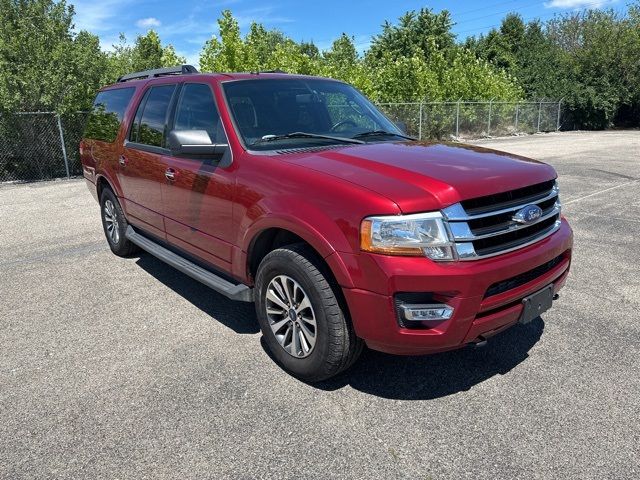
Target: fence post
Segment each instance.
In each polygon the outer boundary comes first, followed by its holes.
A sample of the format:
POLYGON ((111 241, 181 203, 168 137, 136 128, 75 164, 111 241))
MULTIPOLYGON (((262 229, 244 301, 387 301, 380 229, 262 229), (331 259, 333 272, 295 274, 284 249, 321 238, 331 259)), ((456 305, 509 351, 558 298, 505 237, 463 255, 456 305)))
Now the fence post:
POLYGON ((420 102, 419 111, 419 123, 418 140, 421 141, 422 139, 422 132, 423 112, 423 101, 420 102))
POLYGON ((519 101, 516 102, 516 106, 515 125, 515 130, 516 134, 518 132, 519 120, 519 101))
POLYGON ((493 99, 491 99, 489 103, 488 126, 487 124, 487 136, 490 136, 491 121, 492 111, 492 103, 493 99))
POLYGON ((460 107, 460 103, 461 99, 459 99, 457 103, 456 114, 456 139, 460 138, 459 137, 459 123, 460 107))
POLYGON ((561 108, 562 100, 564 99, 560 99, 559 103, 558 101, 558 105, 557 120, 556 131, 559 131, 560 127, 561 112, 561 108))
POLYGON ((537 133, 540 133, 541 112, 542 106, 542 101, 540 101, 539 104, 539 108, 537 124, 537 133))
POLYGON ((63 155, 65 166, 67 178, 70 179, 70 172, 68 160, 64 138, 60 114, 56 114, 57 120, 58 130, 59 128, 60 141, 63 155))

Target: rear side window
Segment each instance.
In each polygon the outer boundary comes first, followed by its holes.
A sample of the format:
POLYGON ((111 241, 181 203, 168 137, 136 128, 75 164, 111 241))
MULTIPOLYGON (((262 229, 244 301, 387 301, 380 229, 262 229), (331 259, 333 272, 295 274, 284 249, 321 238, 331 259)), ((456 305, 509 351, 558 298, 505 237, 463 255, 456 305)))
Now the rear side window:
POLYGON ((204 130, 208 133, 212 143, 226 143, 226 139, 211 88, 205 84, 185 84, 182 90, 176 111, 174 126, 174 130, 204 130))
POLYGON ((157 147, 164 147, 167 115, 168 111, 176 86, 177 85, 161 85, 163 86, 152 87, 145 95, 138 108, 130 134, 129 139, 134 142, 157 147))
POLYGON ((111 143, 115 141, 127 107, 133 95, 135 88, 127 88, 115 89, 99 92, 95 99, 94 104, 88 119, 85 131, 85 138, 98 140, 111 143))

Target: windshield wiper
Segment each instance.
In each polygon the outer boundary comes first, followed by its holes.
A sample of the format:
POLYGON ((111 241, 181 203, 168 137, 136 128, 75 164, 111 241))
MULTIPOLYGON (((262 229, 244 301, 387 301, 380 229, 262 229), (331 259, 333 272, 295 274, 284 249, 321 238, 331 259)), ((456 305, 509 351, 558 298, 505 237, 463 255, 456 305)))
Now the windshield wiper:
POLYGON ((401 134, 382 130, 372 130, 374 131, 369 131, 357 134, 353 138, 355 139, 368 137, 379 136, 394 136, 410 140, 417 140, 416 138, 401 134))
POLYGON ((293 132, 288 134, 278 135, 266 135, 252 143, 251 146, 278 140, 297 138, 302 138, 323 139, 355 144, 362 144, 366 142, 353 138, 324 135, 304 132, 293 132))

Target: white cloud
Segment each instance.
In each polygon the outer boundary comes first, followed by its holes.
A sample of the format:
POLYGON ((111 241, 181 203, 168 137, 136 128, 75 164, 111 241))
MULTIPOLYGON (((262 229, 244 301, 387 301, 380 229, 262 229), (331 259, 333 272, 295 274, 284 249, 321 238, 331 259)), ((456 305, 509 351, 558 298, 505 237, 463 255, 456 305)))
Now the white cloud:
POLYGON ((109 21, 121 14, 121 10, 133 0, 105 0, 98 2, 94 0, 75 0, 74 5, 76 14, 74 20, 75 25, 77 30, 87 30, 94 33, 108 31, 114 28, 114 25, 109 21))
POLYGON ((152 17, 147 17, 149 18, 144 18, 137 21, 136 24, 139 28, 147 28, 158 27, 161 25, 161 21, 156 18, 152 17))
POLYGON ((558 8, 562 9, 579 8, 600 8, 608 4, 614 3, 618 0, 552 0, 544 4, 546 8, 558 8))

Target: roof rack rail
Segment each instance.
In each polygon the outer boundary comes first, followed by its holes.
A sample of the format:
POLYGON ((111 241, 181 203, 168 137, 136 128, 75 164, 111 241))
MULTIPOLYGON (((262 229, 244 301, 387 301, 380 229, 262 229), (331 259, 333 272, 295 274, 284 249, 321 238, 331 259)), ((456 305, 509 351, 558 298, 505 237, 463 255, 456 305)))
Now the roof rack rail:
POLYGON ((179 66, 162 68, 149 70, 127 74, 122 76, 117 79, 117 83, 133 80, 154 78, 162 76, 173 75, 188 74, 199 73, 197 69, 191 65, 181 65, 179 66))
POLYGON ((256 74, 287 74, 289 73, 280 69, 274 69, 272 70, 262 70, 254 72, 256 74))

